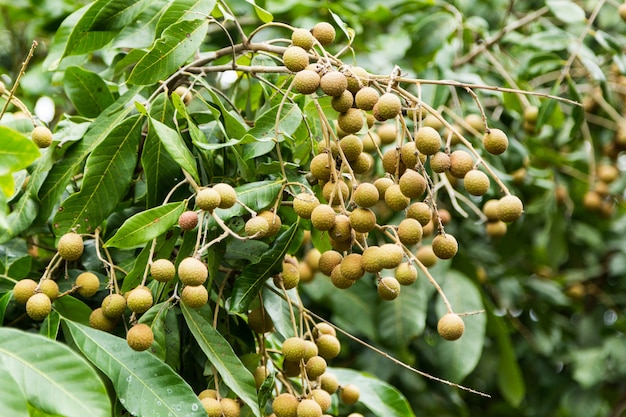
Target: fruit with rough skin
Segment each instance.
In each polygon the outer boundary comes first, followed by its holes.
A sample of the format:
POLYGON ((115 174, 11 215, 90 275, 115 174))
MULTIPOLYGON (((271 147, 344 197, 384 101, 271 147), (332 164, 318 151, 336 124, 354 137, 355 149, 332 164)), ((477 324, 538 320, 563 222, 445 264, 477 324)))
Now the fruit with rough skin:
POLYGON ((381 95, 376 104, 374 109, 375 117, 380 120, 386 120, 394 118, 400 114, 402 105, 399 97, 392 93, 385 93, 381 95))
POLYGON ((330 179, 331 171, 330 161, 328 153, 320 153, 311 160, 309 169, 311 173, 316 179, 326 181, 330 179))
POLYGON ((405 245, 409 246, 413 245, 417 243, 422 239, 423 233, 423 229, 421 224, 416 220, 412 218, 404 218, 398 225, 398 237, 401 243, 405 245))
POLYGON ((293 208, 296 214, 300 217, 304 219, 310 219, 313 209, 319 205, 320 203, 316 196, 313 194, 304 192, 306 193, 300 193, 295 196, 293 202, 293 208))
POLYGON ((439 234, 432 240, 432 248, 435 255, 440 259, 449 259, 455 256, 458 251, 458 244, 456 239, 453 235, 449 234, 439 234))
POLYGON ((281 351, 284 357, 284 359, 293 362, 297 362, 305 358, 306 352, 306 345, 304 339, 297 337, 291 337, 284 340, 282 346, 281 351))
POLYGON ((189 104, 193 98, 193 96, 191 90, 187 87, 182 85, 177 87, 176 88, 176 89, 172 92, 181 98, 184 104, 189 104))
POLYGON ((402 285, 409 285, 416 281, 418 274, 417 268, 410 262, 403 262, 396 268, 395 273, 395 277, 398 282, 402 285))
POLYGON ((450 154, 450 167, 449 172, 453 177, 461 179, 472 169, 474 165, 474 161, 471 155, 467 152, 463 150, 456 150, 450 154))
POLYGON ((360 392, 359 388, 355 385, 351 384, 348 384, 341 387, 340 394, 340 398, 343 403, 347 405, 353 405, 358 401, 360 396, 360 392))
POLYGON ((256 333, 263 334, 267 332, 271 332, 273 329, 273 322, 270 316, 265 309, 258 307, 251 310, 248 314, 248 325, 252 331, 256 333))
POLYGON ((337 288, 342 289, 346 289, 354 285, 355 281, 347 278, 342 275, 341 270, 341 265, 338 265, 333 268, 330 275, 331 283, 337 288))
POLYGON ((423 226, 427 225, 431 221, 432 215, 432 211, 429 205, 423 202, 416 202, 412 204, 407 208, 407 217, 415 219, 423 226))
POLYGON ((188 231, 192 230, 197 226, 199 219, 198 214, 194 211, 189 210, 184 212, 179 216, 178 223, 179 227, 184 231, 188 231))
POLYGON ((401 290, 401 286, 397 279, 393 277, 388 276, 384 277, 378 282, 377 291, 380 297, 384 300, 390 301, 396 299, 399 295, 401 290))
POLYGON ((500 220, 490 221, 486 223, 486 233, 491 237, 501 237, 505 235, 507 231, 508 227, 506 223, 500 220))
POLYGON ((335 220, 336 214, 334 210, 331 206, 325 204, 321 204, 315 207, 311 213, 311 222, 314 228, 320 231, 326 231, 331 229, 335 224, 335 220))
POLYGON ((499 155, 506 151, 508 147, 508 139, 506 134, 500 129, 492 128, 485 133, 483 137, 483 145, 486 151, 494 155, 499 155))
POLYGON ((222 408, 219 400, 215 398, 202 398, 200 400, 202 404, 204 409, 206 412, 208 417, 222 417, 222 408))
POLYGON ((315 92, 320 85, 320 77, 318 73, 311 70, 305 69, 295 74, 293 81, 293 90, 301 94, 311 94, 315 92))
POLYGON ((316 338, 324 334, 329 334, 335 336, 336 336, 336 329, 329 324, 324 322, 320 322, 316 324, 315 325, 313 329, 313 336, 316 338))
POLYGON ((240 417, 241 411, 241 407, 238 401, 230 398, 221 398, 220 403, 222 410, 223 417, 240 417))
POLYGON ((322 417, 323 412, 319 404, 311 399, 303 399, 299 404, 297 408, 297 417, 322 417))
POLYGON ((358 206, 367 208, 372 206, 376 204, 379 200, 380 196, 378 190, 374 184, 365 182, 357 186, 353 194, 353 200, 358 206))
POLYGON ((310 50, 313 46, 314 42, 314 38, 311 31, 301 28, 297 28, 292 32, 291 39, 293 46, 298 46, 302 48, 306 51, 310 50))
POLYGON ((141 314, 145 312, 151 308, 153 304, 153 299, 152 292, 146 287, 142 286, 138 286, 131 291, 128 295, 127 300, 127 305, 129 309, 135 313, 141 314))
POLYGON ((41 292, 45 294, 53 301, 58 297, 59 293, 59 289, 58 285, 55 280, 49 279, 45 279, 40 281, 38 285, 41 292))
POLYGON ((433 250, 431 245, 423 245, 417 250, 415 255, 418 261, 420 261, 426 268, 433 266, 437 262, 438 258, 435 254, 433 250))
POLYGON ((359 89, 354 98, 355 102, 357 108, 368 111, 373 109, 374 105, 379 101, 380 95, 378 91, 374 88, 369 86, 359 89))
POLYGON ((267 375, 267 370, 265 366, 258 366, 253 372, 253 377, 255 381, 255 385, 257 389, 258 390, 266 379, 268 374, 267 375))
POLYGON ((269 230, 269 224, 267 220, 263 217, 257 215, 253 217, 246 221, 244 228, 247 236, 251 237, 255 239, 260 239, 266 236, 269 230))
POLYGON ((265 219, 268 223, 268 231, 262 237, 269 237, 277 235, 282 225, 282 222, 279 216, 270 210, 265 210, 260 212, 257 216, 265 219))
POLYGON ((490 182, 489 177, 483 172, 476 169, 472 169, 465 174, 464 181, 464 186, 468 193, 475 196, 481 196, 485 194, 489 190, 490 182))
POLYGON ((327 366, 326 360, 322 357, 317 355, 312 357, 307 360, 305 366, 306 374, 309 380, 314 380, 326 372, 327 366))
POLYGON ((89 317, 89 324, 92 328, 104 331, 109 332, 113 331, 117 323, 116 319, 110 318, 104 315, 102 307, 93 310, 89 317))
POLYGON ((377 149, 381 147, 381 141, 379 136, 375 132, 371 130, 364 134, 361 138, 363 145, 363 151, 371 154, 375 153, 377 149))
POLYGON ((377 189, 379 193, 379 198, 384 201, 384 196, 387 190, 390 186, 394 184, 394 182, 391 178, 385 177, 380 177, 382 178, 378 178, 374 181, 374 185, 377 189))
POLYGON ((50 314, 51 310, 51 300, 46 294, 42 293, 36 293, 27 300, 26 305, 26 312, 28 316, 32 319, 36 321, 40 321, 46 318, 50 314))
POLYGON ((98 277, 94 273, 90 272, 82 272, 76 279, 75 285, 78 287, 78 292, 81 296, 86 297, 91 297, 97 293, 100 288, 100 281, 98 277))
POLYGON ((328 392, 320 388, 316 388, 311 391, 310 398, 314 400, 321 408, 323 413, 331 407, 332 403, 332 398, 328 392))
POLYGON ((43 126, 37 126, 32 130, 31 135, 32 141, 40 148, 46 148, 50 146, 53 140, 52 132, 47 127, 43 126))
POLYGON ((282 372, 284 376, 289 377, 297 377, 301 375, 301 368, 300 366, 301 362, 299 361, 289 361, 285 359, 286 360, 283 360, 282 368, 282 372))
POLYGON ((122 316, 126 309, 127 302, 125 297, 117 293, 113 293, 106 296, 103 300, 101 304, 102 310, 103 315, 111 319, 116 319, 122 316))
POLYGON ((423 175, 411 169, 407 169, 402 175, 399 180, 398 184, 403 195, 411 199, 414 198, 418 198, 422 196, 426 190, 427 186, 427 182, 423 175))
POLYGON ((62 258, 67 261, 72 261, 76 260, 80 258, 84 250, 84 244, 82 238, 78 233, 70 232, 65 234, 59 239, 57 247, 58 252, 61 257, 62 258))
POLYGON ((401 247, 394 243, 387 243, 380 246, 379 259, 380 264, 383 269, 392 269, 397 267, 402 261, 404 253, 401 247))
POLYGON ((348 83, 345 75, 338 71, 330 71, 323 75, 320 80, 320 87, 324 94, 334 97, 341 96, 342 94, 347 88, 348 83))
POLYGON ((402 145, 400 152, 401 159, 404 165, 409 168, 414 169, 418 162, 418 151, 416 147, 415 142, 411 141, 402 145))
POLYGON ((363 233, 367 233, 374 229, 376 225, 376 214, 369 208, 356 207, 350 214, 349 218, 351 227, 357 232, 363 233))
POLYGON ((340 264, 340 270, 343 277, 349 280, 354 281, 360 279, 364 275, 365 271, 363 267, 362 254, 352 253, 344 257, 340 264))
POLYGON ((362 151, 355 160, 349 162, 350 166, 355 174, 364 174, 370 171, 375 162, 372 156, 362 151))
POLYGON ((337 96, 333 96, 331 100, 331 107, 339 113, 345 112, 353 106, 354 100, 352 93, 348 90, 344 90, 341 94, 337 96))
POLYGON ((398 184, 393 184, 387 188, 384 195, 384 199, 387 205, 391 210, 396 211, 401 211, 405 209, 410 203, 410 199, 403 194, 400 187, 398 184))
POLYGON ((437 153, 441 147, 442 141, 441 137, 438 131, 431 127, 426 126, 422 126, 417 132, 415 140, 416 147, 420 153, 427 155, 433 155, 437 153))
POLYGON ((369 74, 366 70, 361 67, 357 66, 352 66, 346 71, 346 75, 348 80, 348 89, 351 93, 356 94, 360 89, 369 85, 369 74))
POLYGON ((299 271, 297 266, 289 262, 283 262, 282 267, 282 272, 280 276, 282 280, 282 284, 284 288, 288 290, 297 287, 298 283, 299 283, 300 279, 299 271))
POLYGON ((320 377, 320 388, 328 393, 332 395, 334 393, 339 389, 339 383, 337 378, 334 374, 327 372, 320 377))
POLYGON ((383 266, 381 262, 381 251, 379 246, 369 246, 363 251, 362 256, 362 261, 363 267, 366 272, 376 273, 382 270, 383 266))
POLYGON ((437 330, 441 337, 447 340, 452 341, 459 339, 463 335, 465 327, 464 323, 462 319, 459 315, 452 313, 447 313, 439 319, 437 326, 437 330))
POLYGON ((338 205, 349 198, 349 188, 347 184, 343 180, 339 179, 337 182, 329 181, 326 183, 322 189, 322 194, 324 198, 329 204, 334 205, 338 205))
POLYGON ((318 348, 319 356, 323 357, 324 359, 329 360, 335 358, 339 354, 341 349, 341 345, 337 337, 330 334, 323 334, 316 339, 315 342, 318 348))
POLYGON ((126 337, 128 345, 135 351, 143 351, 148 349, 152 344, 154 340, 154 335, 152 329, 148 325, 143 323, 139 323, 130 328, 128 332, 126 337))
POLYGON ((275 397, 272 403, 272 409, 276 417, 297 417, 297 408, 299 404, 298 399, 294 395, 287 393, 282 393, 275 397))
POLYGON ((311 31, 313 36, 322 46, 326 46, 330 44, 334 41, 336 36, 336 32, 333 26, 326 22, 320 22, 315 24, 311 31))
POLYGON ((305 341, 306 351, 305 356, 303 359, 305 363, 310 359, 315 356, 318 356, 318 349, 316 344, 311 340, 306 339, 305 341))
POLYGON ((518 219, 522 215, 523 211, 523 204, 521 200, 517 196, 511 195, 507 195, 498 200, 497 211, 497 215, 499 220, 506 222, 512 222, 518 219))
POLYGON ((13 292, 13 296, 18 303, 23 304, 27 302, 30 297, 34 295, 37 286, 37 282, 31 279, 26 278, 19 281, 14 285, 13 292))
POLYGON ((290 71, 297 72, 304 70, 309 64, 309 56, 307 51, 301 47, 297 46, 288 46, 283 53, 283 63, 290 71))
POLYGON ((304 260, 307 265, 312 269, 310 270, 317 272, 319 269, 319 261, 321 257, 321 253, 317 248, 313 247, 306 251, 306 252, 304 256, 304 260))
POLYGON ((198 398, 201 400, 205 398, 211 398, 216 399, 218 398, 218 394, 216 390, 214 389, 204 389, 198 394, 198 398))
POLYGON ((318 267, 319 267, 320 272, 327 276, 331 275, 333 269, 341 263, 343 256, 338 252, 334 250, 329 250, 324 252, 320 255, 318 267))
POLYGON ((359 109, 354 108, 349 108, 346 112, 338 114, 337 121, 338 125, 341 130, 348 134, 359 132, 363 128, 364 122, 362 111, 359 109))
POLYGON ((175 277, 176 273, 176 267, 170 260, 166 259, 156 259, 150 266, 150 273, 155 280, 161 282, 167 282, 171 280, 175 277))
POLYGON ((400 157, 399 151, 395 148, 389 148, 383 153, 382 162, 383 168, 387 173, 395 176, 397 170, 400 176, 406 170, 406 166, 400 157))
POLYGON ((221 197, 218 191, 212 188, 204 188, 199 190, 197 194, 195 199, 195 203, 197 207, 204 211, 211 212, 220 205, 220 201, 221 197))
POLYGON ((198 259, 193 257, 187 257, 182 260, 178 266, 178 275, 181 282, 185 285, 195 286, 204 284, 204 283, 208 277, 208 270, 206 265, 198 259))
POLYGON ((450 169, 451 164, 450 157, 447 153, 443 152, 438 152, 431 156, 430 161, 430 165, 433 172, 438 173, 442 173, 450 169))
POLYGON ((354 134, 350 134, 340 139, 339 144, 341 150, 348 161, 353 161, 357 159, 359 155, 363 152, 363 144, 360 138, 354 134))
POLYGON ((181 302, 190 308, 197 309, 207 304, 208 300, 208 292, 206 288, 202 284, 197 286, 185 286, 181 293, 181 302))
POLYGON ((211 188, 216 191, 217 191, 220 196, 220 202, 218 206, 219 208, 224 209, 231 208, 237 201, 237 193, 235 189, 231 185, 224 183, 217 183, 211 188))
POLYGON ((380 139, 382 144, 390 144, 395 142, 397 138, 398 133, 395 124, 386 123, 379 126, 376 131, 380 139))
POLYGON ((492 199, 485 202, 482 209, 483 214, 485 215, 488 221, 495 221, 499 220, 497 209, 499 201, 500 200, 494 199, 492 199))

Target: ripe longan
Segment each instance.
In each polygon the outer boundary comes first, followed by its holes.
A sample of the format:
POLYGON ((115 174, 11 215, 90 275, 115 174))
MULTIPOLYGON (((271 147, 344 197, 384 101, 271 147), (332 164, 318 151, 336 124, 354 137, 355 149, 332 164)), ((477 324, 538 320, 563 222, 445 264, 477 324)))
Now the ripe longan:
POLYGON ((391 184, 387 189, 384 195, 384 199, 387 205, 391 210, 396 211, 401 211, 405 209, 409 205, 410 201, 409 197, 405 196, 398 184, 391 184))
POLYGON ((353 194, 353 200, 358 206, 367 208, 372 206, 378 202, 380 197, 378 190, 374 184, 365 182, 358 185, 353 194))
POLYGON ((358 401, 360 396, 360 392, 359 388, 355 385, 351 384, 348 384, 341 387, 340 396, 341 401, 345 404, 349 405, 353 405, 358 401))
POLYGON ((342 275, 341 270, 341 265, 337 265, 331 272, 330 276, 332 284, 337 288, 342 289, 346 289, 354 285, 355 281, 347 278, 342 275))
POLYGON ((330 276, 333 269, 341 263, 343 256, 338 252, 334 250, 329 250, 324 252, 320 255, 319 262, 319 269, 325 276, 330 276))
POLYGON ((192 230, 197 226, 199 219, 198 214, 194 211, 189 210, 184 212, 179 216, 178 223, 179 227, 184 231, 188 231, 192 230))
POLYGON ((381 261, 381 253, 380 247, 372 245, 365 249, 362 254, 362 262, 364 270, 367 272, 375 273, 380 271, 383 269, 383 265, 381 261))
POLYGON ((440 335, 445 339, 451 341, 457 340, 463 335, 465 327, 464 323, 460 316, 456 314, 452 313, 447 313, 439 319, 437 326, 437 330, 440 335))
POLYGON ((455 256, 458 250, 458 244, 456 238, 450 234, 439 234, 432 240, 432 248, 435 255, 440 259, 449 259, 455 256))
POLYGON ((331 206, 324 204, 320 204, 312 210, 311 215, 311 222, 314 228, 321 231, 326 231, 331 229, 335 224, 335 220, 336 214, 334 210, 331 206))
POLYGON ((423 229, 421 224, 416 220, 412 218, 406 218, 401 221, 398 225, 398 237, 401 243, 405 245, 410 246, 418 243, 422 239, 423 233, 423 229))
POLYGON ((154 340, 154 335, 152 329, 147 324, 139 323, 130 328, 128 332, 126 337, 128 345, 135 351, 143 351, 148 349, 152 344, 154 340))
POLYGON ((379 257, 379 262, 383 269, 392 269, 397 267, 402 261, 404 254, 403 250, 399 245, 392 243, 386 243, 379 247, 380 248, 379 257))
POLYGON ((359 131, 363 128, 364 122, 362 111, 359 109, 354 108, 350 108, 345 112, 338 115, 337 121, 339 128, 347 134, 360 132, 359 131))
POLYGON ((145 312, 152 307, 153 303, 153 297, 151 291, 147 287, 139 286, 134 289, 128 294, 127 301, 127 305, 129 309, 135 313, 141 314, 145 312))
POLYGON ((494 155, 499 155, 505 152, 508 147, 508 139, 506 134, 500 129, 492 128, 483 136, 483 145, 485 149, 488 152, 494 155))
POLYGON ((319 356, 320 356, 327 360, 335 358, 339 354, 341 349, 341 345, 337 337, 330 334, 323 334, 316 339, 315 342, 318 348, 319 356))
POLYGON ((311 399, 303 399, 299 404, 297 408, 297 417, 322 417, 322 409, 318 403, 311 399))
POLYGON ((102 313, 104 316, 110 319, 116 319, 122 316, 126 309, 127 302, 125 297, 117 293, 113 293, 105 297, 101 303, 102 313))
POLYGON ((283 54, 283 63, 290 71, 297 72, 304 70, 309 64, 309 56, 306 50, 299 46, 290 46, 286 48, 283 54))
POLYGON ((284 340, 282 345, 281 350, 285 360, 293 362, 297 362, 305 358, 306 352, 306 345, 304 339, 297 337, 291 337, 284 340))
POLYGON ((499 200, 497 206, 497 215, 499 219, 505 222, 511 222, 516 220, 522 215, 523 211, 523 204, 521 200, 516 196, 512 195, 506 195, 499 200))
POLYGON ((89 324, 92 328, 103 331, 110 332, 114 329, 117 323, 116 319, 110 318, 104 315, 102 307, 92 310, 89 319, 89 324))
POLYGON ((423 126, 418 131, 416 135, 415 141, 416 147, 420 152, 426 155, 433 155, 437 153, 441 147, 442 141, 441 137, 438 131, 431 127, 423 126))
POLYGON ((193 257, 187 257, 182 260, 178 266, 178 276, 183 284, 192 286, 201 285, 205 282, 208 277, 208 270, 205 264, 201 261, 193 257))
POLYGON ((339 142, 339 146, 344 155, 348 161, 352 161, 356 160, 363 150, 363 144, 360 138, 353 134, 349 134, 341 139, 339 142))
POLYGON ((380 95, 377 90, 372 87, 367 87, 360 88, 354 97, 355 103, 357 108, 364 110, 372 110, 374 106, 378 101, 380 97, 380 95))
POLYGON ((50 146, 53 140, 52 132, 47 127, 43 126, 37 126, 32 130, 31 135, 32 141, 40 148, 46 148, 50 146))
POLYGON ((430 222, 432 218, 432 211, 429 205, 423 202, 416 202, 412 204, 407 208, 407 218, 413 218, 419 221, 422 226, 426 226, 430 222))
POLYGON ((333 26, 326 22, 320 22, 315 24, 311 31, 313 36, 322 46, 326 46, 334 42, 336 36, 336 32, 333 26))
POLYGON ((265 309, 258 307, 251 310, 248 314, 248 325, 253 332, 261 334, 272 331, 273 329, 273 322, 270 316, 265 309))
POLYGON ((63 235, 59 240, 57 245, 57 249, 59 254, 64 260, 68 261, 72 261, 76 260, 80 258, 84 250, 84 244, 82 238, 78 233, 70 232, 63 235))
POLYGON ((467 173, 472 169, 473 169, 474 161, 471 155, 467 152, 463 150, 456 150, 450 154, 450 167, 449 171, 452 176, 459 179, 464 178, 467 173))
POLYGON ((447 153, 443 152, 438 152, 431 156, 430 161, 430 165, 433 172, 438 173, 442 173, 450 169, 451 164, 450 157, 447 153))
POLYGON ((181 302, 187 306, 191 308, 197 309, 207 304, 208 300, 208 291, 204 285, 199 285, 197 286, 185 286, 181 293, 181 302))
POLYGON ((313 209, 319 205, 320 203, 316 196, 310 193, 299 193, 294 197, 293 204, 293 208, 296 214, 300 217, 306 219, 310 219, 313 209))
POLYGON ((211 188, 216 191, 217 191, 220 197, 220 201, 218 205, 219 208, 224 209, 231 208, 237 201, 237 195, 236 191, 233 187, 228 184, 224 183, 217 183, 211 188))
POLYGON ((48 296, 51 300, 55 300, 58 296, 59 290, 58 284, 54 280, 50 279, 46 279, 39 282, 39 287, 40 291, 48 296))
POLYGON ((375 116, 381 120, 386 120, 394 118, 400 114, 402 105, 399 97, 392 93, 383 93, 378 100, 375 106, 375 116))
POLYGON ((267 220, 263 217, 257 215, 247 220, 244 227, 246 235, 253 237, 256 239, 260 239, 266 236, 269 231, 269 224, 267 220))
POLYGON ((282 393, 275 397, 272 403, 272 409, 276 417, 297 417, 297 410, 299 403, 298 399, 294 395, 287 393, 282 393))
POLYGON ((13 292, 13 296, 18 303, 23 304, 27 302, 30 297, 34 295, 37 286, 37 282, 28 278, 26 278, 19 281, 14 285, 13 292))
POLYGON ((320 153, 311 160, 309 169, 311 173, 316 179, 326 181, 330 179, 331 172, 331 168, 328 153, 320 153))
POLYGON ((46 294, 42 293, 36 293, 27 300, 26 305, 26 312, 28 316, 32 319, 36 321, 40 321, 46 318, 50 314, 51 310, 51 300, 46 294))
POLYGON ((330 71, 322 76, 320 80, 320 87, 325 94, 334 97, 341 96, 342 94, 347 88, 348 83, 345 75, 338 71, 330 71))
POLYGON ((307 51, 312 48, 314 42, 314 38, 310 31, 302 28, 296 28, 292 33, 291 38, 293 46, 298 46, 302 48, 307 51))
POLYGON ((315 92, 318 88, 320 84, 320 78, 319 74, 311 70, 305 69, 295 74, 293 82, 293 90, 301 94, 311 94, 315 92))
POLYGON ((197 207, 204 211, 211 212, 220 205, 221 198, 219 192, 212 188, 204 188, 197 192, 195 202, 197 207))
POLYGON ((418 198, 422 196, 426 190, 427 186, 427 182, 423 175, 411 169, 407 169, 402 175, 399 180, 398 184, 403 195, 411 199, 414 198, 418 198))
POLYGON ((464 181, 464 185, 469 194, 476 196, 481 196, 485 194, 489 190, 490 182, 489 177, 483 172, 476 169, 472 169, 465 174, 464 181))
POLYGON ((388 276, 389 277, 384 277, 378 282, 377 291, 380 297, 384 300, 390 301, 395 299, 399 296, 401 288, 400 284, 396 278, 388 276))
POLYGON ((340 95, 332 97, 331 102, 331 107, 339 113, 345 112, 353 106, 354 100, 353 95, 348 90, 344 90, 340 95))
POLYGON ((174 264, 170 260, 166 259, 156 259, 150 266, 150 272, 152 276, 156 281, 163 282, 167 282, 171 280, 175 277, 176 272, 176 268, 174 264))
POLYGON ((416 267, 410 262, 403 262, 396 268, 395 273, 395 277, 398 282, 402 285, 409 285, 416 281, 418 276, 418 272, 416 267))
POLYGON ((415 255, 418 260, 427 268, 433 266, 437 262, 438 258, 435 254, 433 250, 431 245, 423 245, 417 250, 415 255))
POLYGON ((374 229, 376 225, 376 214, 369 208, 356 207, 350 214, 349 218, 351 227, 356 231, 362 233, 367 233, 374 229))

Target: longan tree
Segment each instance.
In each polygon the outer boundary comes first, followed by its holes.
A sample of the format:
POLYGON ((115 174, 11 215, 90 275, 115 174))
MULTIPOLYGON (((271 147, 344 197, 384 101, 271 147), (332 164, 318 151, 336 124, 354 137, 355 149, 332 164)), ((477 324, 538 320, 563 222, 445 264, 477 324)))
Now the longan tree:
MULTIPOLYGON (((526 388, 510 328, 538 344, 508 298, 520 297, 517 286, 529 285, 531 294, 580 300, 592 289, 601 295, 602 285, 578 277, 585 260, 568 260, 564 243, 551 236, 563 232, 563 220, 550 220, 539 239, 528 232, 549 202, 569 217, 580 203, 611 228, 621 208, 619 156, 624 147, 623 86, 624 59, 617 40, 600 30, 615 24, 608 16, 615 5, 603 2, 589 11, 571 2, 553 1, 537 11, 508 9, 499 31, 469 47, 463 46, 471 36, 488 35, 476 20, 466 19, 454 4, 401 6, 420 17, 422 35, 439 22, 456 22, 411 59, 385 65, 359 60, 367 46, 338 9, 307 25, 291 24, 252 2, 206 0, 132 3, 97 0, 66 16, 49 42, 34 42, 14 76, 1 85, 3 155, 1 170, 4 214, 0 221, 3 295, 0 299, 0 371, 10 384, 0 415, 28 415, 33 409, 46 415, 295 416, 412 416, 423 399, 407 397, 417 389, 407 381, 421 378, 447 399, 463 398, 468 407, 498 392, 510 410, 522 407, 526 388), (61 114, 44 121, 21 91, 35 62, 40 63, 63 98, 61 114), (514 36, 541 40, 541 29, 552 28, 570 47, 553 48, 554 56, 530 54, 514 36), (606 51, 590 60, 588 32, 605 33, 592 39, 606 51), (621 86, 615 97, 606 92, 608 76, 621 86), (526 62, 524 75, 514 73, 515 59, 526 62), (525 284, 522 271, 546 278, 525 284), (579 39, 564 35, 580 28, 579 39), (36 54, 45 44, 43 63, 36 54)), ((586 237, 578 231, 570 249, 575 256, 586 237)), ((530 322, 545 313, 531 308, 530 322)))

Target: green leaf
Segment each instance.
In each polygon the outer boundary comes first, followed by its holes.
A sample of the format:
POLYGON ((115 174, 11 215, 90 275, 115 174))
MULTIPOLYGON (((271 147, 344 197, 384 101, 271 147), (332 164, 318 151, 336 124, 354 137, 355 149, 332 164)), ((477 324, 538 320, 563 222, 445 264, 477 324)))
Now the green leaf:
POLYGON ((257 5, 255 0, 246 0, 246 2, 254 6, 256 14, 263 23, 268 23, 273 21, 273 17, 272 13, 257 5))
POLYGON ((4 316, 8 305, 11 300, 12 296, 12 291, 7 291, 0 299, 0 326, 3 324, 4 320, 4 316))
POLYGON ((242 363, 234 352, 232 348, 219 332, 212 326, 211 322, 206 320, 203 315, 211 316, 210 309, 206 306, 202 309, 198 311, 189 308, 182 302, 180 306, 188 326, 191 332, 210 362, 217 370, 222 381, 251 408, 255 416, 260 417, 261 415, 258 404, 255 382, 253 376, 242 363))
POLYGON ((156 34, 157 25, 163 14, 167 9, 168 1, 164 0, 156 1, 152 0, 148 6, 137 18, 134 23, 127 25, 116 37, 112 46, 115 48, 133 48, 137 49, 144 48, 148 48, 154 41, 156 34))
POLYGON ((146 1, 142 0, 134 2, 130 2, 122 0, 96 0, 85 12, 75 25, 69 36, 65 47, 64 56, 83 54, 102 48, 108 44, 124 26, 134 21, 146 5, 146 1))
MULTIPOLYGON (((256 182, 248 183, 236 188, 237 198, 242 204, 256 211, 258 211, 269 206, 275 202, 279 192, 282 188, 282 181, 260 181, 256 182)), ((213 212, 222 219, 227 219, 245 214, 248 211, 240 204, 236 204, 228 209, 217 209, 213 212)))
POLYGON ((9 328, 0 328, 0 363, 13 378, 32 406, 39 410, 68 417, 91 416, 110 416, 112 408, 104 384, 98 375, 84 359, 65 345, 38 335, 9 328))
POLYGON ((149 118, 151 129, 153 129, 167 151, 177 164, 194 178, 195 181, 200 182, 195 160, 190 150, 185 145, 184 141, 177 131, 160 122, 152 117, 149 118))
POLYGON ((171 368, 147 351, 137 352, 132 350, 125 340, 110 334, 64 319, 63 324, 68 329, 72 339, 88 360, 109 377, 120 401, 131 414, 145 416, 168 415, 174 417, 194 417, 206 416, 203 406, 189 385, 176 373, 171 368))
POLYGON ((259 263, 246 266, 235 282, 231 298, 231 312, 236 313, 243 313, 247 311, 248 307, 259 291, 263 283, 274 273, 278 270, 287 251, 290 245, 298 236, 302 232, 298 227, 299 223, 296 222, 278 236, 269 250, 259 263))
MULTIPOLYGON (((476 366, 481 356, 485 337, 486 313, 467 316, 463 318, 465 325, 465 333, 461 338, 455 341, 447 341, 437 337, 437 344, 433 348, 437 350, 437 358, 443 373, 442 377, 453 382, 459 382, 469 374, 476 366)), ((473 312, 484 309, 480 293, 471 280, 456 270, 449 270, 445 275, 445 281, 440 285, 456 313, 473 312)), ((437 303, 438 318, 446 313, 446 307, 439 297, 437 303)))
POLYGON ((110 135, 112 131, 118 127, 134 108, 126 105, 130 99, 140 92, 141 88, 131 88, 110 107, 106 112, 102 114, 92 123, 91 127, 81 140, 69 149, 63 159, 54 164, 47 176, 39 191, 39 199, 41 203, 38 219, 47 220, 52 210, 59 202, 70 180, 82 166, 85 159, 93 152, 96 147, 110 135))
POLYGON ((205 15, 209 15, 215 5, 216 1, 214 0, 173 0, 168 5, 167 9, 158 22, 157 26, 156 33, 160 34, 165 30, 175 23, 182 20, 191 20, 196 19, 200 16, 205 15))
POLYGON ((402 287, 398 298, 392 302, 384 302, 379 305, 376 316, 377 316, 378 333, 381 339, 384 340, 386 345, 398 348, 402 348, 408 345, 411 340, 421 334, 425 328, 427 304, 427 295, 421 280, 410 285, 402 287))
POLYGON ((101 79, 99 75, 76 66, 71 66, 65 70, 64 81, 64 89, 68 97, 80 115, 87 117, 95 118, 115 101, 105 82, 101 79))
POLYGON ((556 18, 564 23, 572 24, 577 23, 584 23, 586 19, 586 13, 579 5, 569 0, 549 0, 545 3, 556 18))
POLYGON ((190 58, 196 51, 202 42, 207 32, 209 22, 205 19, 197 19, 195 20, 186 20, 180 21, 167 28, 148 53, 142 57, 132 71, 127 81, 130 84, 147 85, 152 84, 165 79, 174 72, 190 58))
POLYGON ((18 132, 5 126, 0 126, 0 138, 2 138, 2 145, 0 148, 0 177, 4 177, 7 179, 0 182, 0 190, 8 197, 12 196, 14 192, 13 180, 11 174, 27 167, 40 156, 40 150, 33 142, 18 132))
POLYGON ((177 223, 179 217, 185 209, 187 201, 176 202, 153 208, 136 214, 125 221, 112 238, 105 243, 104 247, 132 248, 140 246, 164 233, 177 223))
POLYGON ((495 316, 492 311, 488 311, 488 317, 490 326, 495 330, 500 352, 498 371, 498 386, 502 395, 509 404, 517 409, 525 397, 526 389, 523 377, 517 361, 514 348, 503 318, 495 316))
POLYGON ((0 359, 0 378, 3 382, 3 387, 0 391, 0 415, 4 416, 21 417, 31 417, 29 412, 28 399, 18 383, 4 365, 3 361, 0 359))
POLYGON ((90 307, 82 301, 70 295, 67 295, 54 301, 54 310, 66 319, 89 326, 89 317, 92 311, 90 307))
POLYGON ((87 160, 84 177, 81 190, 63 201, 54 220, 54 226, 58 234, 62 234, 74 229, 78 233, 92 232, 115 208, 129 186, 136 165, 138 144, 140 139, 143 120, 138 114, 130 117, 115 127, 109 134, 104 141, 95 148, 87 160))
POLYGON ((415 417, 415 416, 406 398, 395 388, 389 384, 367 374, 344 368, 329 368, 328 372, 334 374, 338 378, 340 385, 353 384, 357 386, 360 391, 359 402, 369 409, 375 415, 381 417, 415 417))
POLYGON ((65 18, 56 31, 51 45, 47 55, 43 63, 43 68, 50 70, 54 70, 58 69, 65 51, 67 44, 69 38, 77 24, 89 9, 92 4, 88 4, 75 11, 65 18))

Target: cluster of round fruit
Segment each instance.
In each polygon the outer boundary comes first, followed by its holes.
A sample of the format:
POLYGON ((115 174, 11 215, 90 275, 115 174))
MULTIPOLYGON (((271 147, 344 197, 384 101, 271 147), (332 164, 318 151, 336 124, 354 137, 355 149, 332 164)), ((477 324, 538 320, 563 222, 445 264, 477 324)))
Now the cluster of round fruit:
MULTIPOLYGON (((335 328, 325 323, 318 323, 303 337, 290 337, 284 340, 281 347, 280 355, 274 358, 276 362, 272 362, 272 355, 268 356, 266 364, 258 367, 254 372, 254 376, 257 388, 261 387, 271 369, 269 364, 281 374, 281 380, 288 384, 290 378, 302 377, 306 384, 303 388, 304 395, 298 396, 294 394, 295 390, 290 384, 288 391, 280 394, 273 399, 272 408, 275 417, 286 417, 290 416, 305 417, 309 416, 320 417, 330 408, 332 400, 331 396, 336 393, 341 401, 347 405, 355 404, 359 398, 360 391, 355 385, 349 384, 341 386, 335 375, 327 371, 327 361, 333 359, 340 353, 341 345, 336 335, 335 328)), ((255 308, 249 312, 248 323, 251 329, 260 335, 273 330, 272 318, 262 308, 255 308)))

